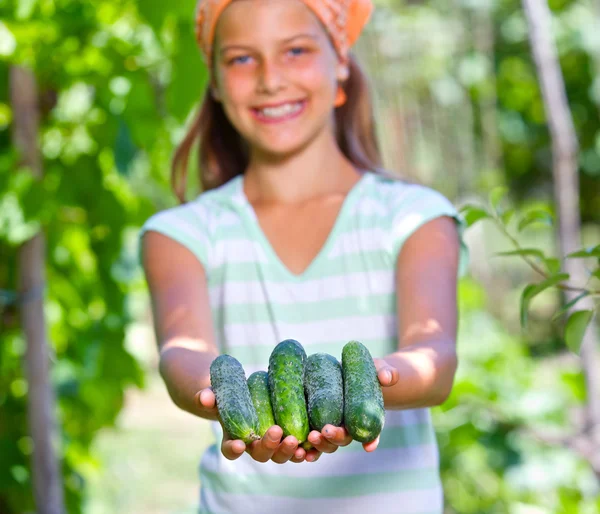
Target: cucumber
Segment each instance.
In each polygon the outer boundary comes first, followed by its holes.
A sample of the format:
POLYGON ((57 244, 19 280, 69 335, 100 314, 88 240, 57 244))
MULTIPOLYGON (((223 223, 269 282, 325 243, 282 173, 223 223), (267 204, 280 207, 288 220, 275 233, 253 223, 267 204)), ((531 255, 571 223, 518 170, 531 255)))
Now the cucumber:
POLYGON ((309 424, 304 389, 304 375, 306 359, 306 353, 298 341, 289 339, 281 342, 273 349, 269 359, 268 373, 272 407, 276 423, 282 428, 284 437, 291 435, 295 437, 300 444, 306 441, 309 431, 309 424))
POLYGON ((385 417, 385 413, 382 390, 377 375, 376 369, 370 353, 364 345, 357 341, 351 341, 345 345, 342 351, 342 367, 344 383, 344 424, 347 430, 354 439, 360 442, 370 442, 377 438, 383 428, 385 417))
POLYGON ((321 431, 326 424, 330 424, 340 427, 343 420, 343 386, 342 369, 337 359, 326 353, 311 354, 307 359, 304 384, 307 401, 309 421, 311 429, 321 431))
POLYGON ((258 434, 262 437, 270 427, 276 424, 273 414, 268 383, 268 373, 264 371, 258 371, 251 374, 247 381, 252 401, 258 416, 258 434))
POLYGON ((234 439, 240 439, 248 444, 261 437, 258 434, 258 417, 252 402, 243 367, 234 357, 224 354, 214 359, 210 366, 210 373, 211 383, 216 400, 220 420, 227 433, 234 439))

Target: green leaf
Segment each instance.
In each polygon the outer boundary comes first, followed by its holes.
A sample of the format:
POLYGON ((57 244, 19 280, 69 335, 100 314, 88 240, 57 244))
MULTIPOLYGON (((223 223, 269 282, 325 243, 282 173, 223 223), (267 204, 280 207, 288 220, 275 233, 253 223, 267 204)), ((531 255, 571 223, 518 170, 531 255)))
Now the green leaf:
POLYGON ((541 210, 534 210, 525 214, 522 220, 519 222, 518 229, 520 231, 533 224, 539 223, 548 226, 552 227, 554 222, 553 218, 551 214, 545 211, 541 210))
POLYGON ((465 205, 460 211, 464 218, 466 222, 468 227, 470 227, 478 221, 484 219, 492 217, 486 210, 480 207, 472 205, 465 205))
POLYGON ((588 247, 588 248, 571 253, 566 256, 568 258, 583 258, 596 257, 600 258, 600 245, 593 247, 588 247))
POLYGON ((118 125, 119 125, 118 131, 114 145, 114 158, 116 167, 119 173, 127 176, 130 165, 135 157, 138 150, 132 139, 131 134, 127 125, 123 118, 119 117, 118 125))
POLYGON ((592 272, 592 276, 594 276, 596 278, 600 279, 600 268, 597 268, 596 270, 592 272))
POLYGON ((564 314, 580 300, 590 294, 590 292, 586 290, 582 293, 570 301, 566 304, 558 311, 553 315, 552 320, 553 321, 554 321, 564 314))
POLYGON ((528 311, 531 300, 537 295, 543 291, 563 281, 568 279, 570 275, 567 273, 558 273, 558 274, 551 276, 539 283, 527 285, 523 291, 521 296, 520 319, 522 328, 526 328, 528 311))
POLYGON ((506 210, 501 216, 502 223, 506 226, 507 226, 514 215, 515 213, 515 209, 511 208, 511 209, 506 210))
POLYGON ((203 99, 208 78, 208 71, 196 42, 192 23, 180 21, 178 27, 176 39, 177 43, 172 60, 172 76, 167 88, 166 96, 169 112, 175 116, 181 123, 187 119, 191 109, 203 99))
POLYGON ((493 189, 490 194, 489 197, 490 204, 494 212, 498 212, 498 206, 509 190, 505 186, 501 186, 493 189))
POLYGON ((593 316, 593 311, 589 310, 583 310, 573 313, 569 318, 565 327, 565 341, 568 348, 574 353, 578 354, 587 328, 593 316))
POLYGON ((543 259, 547 269, 550 274, 554 274, 560 272, 561 268, 561 260, 557 258, 545 258, 543 259))
POLYGON ((516 250, 509 251, 496 253, 497 256, 512 256, 516 255, 525 256, 532 256, 537 257, 542 260, 545 260, 545 255, 541 250, 532 248, 524 248, 516 250))

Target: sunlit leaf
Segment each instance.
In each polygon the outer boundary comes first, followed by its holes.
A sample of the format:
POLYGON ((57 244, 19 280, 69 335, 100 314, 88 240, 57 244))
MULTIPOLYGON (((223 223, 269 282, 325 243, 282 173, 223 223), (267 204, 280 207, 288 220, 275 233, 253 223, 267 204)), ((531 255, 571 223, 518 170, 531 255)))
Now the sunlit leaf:
POLYGON ((498 206, 502 200, 506 195, 508 191, 507 187, 501 186, 493 189, 490 194, 489 197, 490 204, 494 212, 498 212, 498 206))
POLYGON ((562 282, 568 279, 570 275, 567 273, 558 273, 558 274, 551 276, 539 283, 527 285, 524 289, 521 296, 520 319, 522 328, 526 328, 528 318, 528 311, 531 300, 537 295, 545 290, 562 282))
POLYGON ((588 248, 571 253, 566 256, 568 258, 583 258, 596 257, 600 258, 600 245, 593 247, 588 247, 588 248))
POLYGON ((541 250, 532 248, 525 248, 509 251, 496 253, 497 256, 513 256, 517 255, 522 256, 533 256, 543 260, 545 257, 544 253, 541 250))
POLYGON ((593 316, 593 311, 589 310, 583 310, 573 313, 569 318, 565 327, 565 342, 568 348, 574 353, 578 354, 587 328, 593 316))
POLYGON ((515 213, 515 208, 511 208, 502 213, 501 218, 502 221, 505 226, 507 226, 513 217, 515 213))
POLYGON ((541 210, 528 211, 518 225, 518 230, 521 231, 527 227, 534 224, 540 224, 552 227, 554 222, 552 216, 552 215, 545 211, 541 210))
POLYGON ((557 258, 548 257, 547 259, 546 256, 543 260, 549 273, 552 274, 558 273, 561 269, 561 260, 557 258))
POLYGON ((586 290, 570 301, 566 304, 558 311, 552 316, 552 321, 554 321, 571 309, 578 301, 585 297, 589 296, 590 292, 586 290))
POLYGON ((478 221, 484 219, 492 217, 486 210, 480 207, 471 205, 468 205, 463 207, 460 211, 464 218, 466 222, 468 227, 470 227, 478 221))

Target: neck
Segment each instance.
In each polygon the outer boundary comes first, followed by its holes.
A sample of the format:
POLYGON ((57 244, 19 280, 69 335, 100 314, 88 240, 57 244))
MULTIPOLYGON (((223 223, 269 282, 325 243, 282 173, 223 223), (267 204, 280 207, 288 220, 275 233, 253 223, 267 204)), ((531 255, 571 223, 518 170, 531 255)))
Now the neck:
POLYGON ((281 156, 266 155, 258 151, 252 151, 249 165, 245 172, 244 183, 245 191, 250 203, 299 203, 326 194, 348 192, 360 177, 360 173, 341 151, 331 132, 311 142, 305 147, 291 155, 281 156))

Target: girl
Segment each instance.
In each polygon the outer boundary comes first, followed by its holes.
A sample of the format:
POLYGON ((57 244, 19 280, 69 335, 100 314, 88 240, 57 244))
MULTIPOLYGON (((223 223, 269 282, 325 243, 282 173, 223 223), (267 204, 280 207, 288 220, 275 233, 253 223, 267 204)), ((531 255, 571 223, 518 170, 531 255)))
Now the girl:
POLYGON ((142 262, 151 296, 156 335, 160 348, 160 373, 176 406, 211 421, 221 448, 213 445, 201 460, 201 513, 360 513, 369 512, 442 514, 443 506, 437 448, 428 407, 442 403, 450 392, 456 367, 457 277, 468 259, 462 239, 463 223, 452 204, 435 190, 401 181, 378 169, 380 161, 365 78, 349 51, 371 14, 371 0, 200 0, 197 15, 197 38, 211 71, 211 82, 199 114, 174 157, 173 185, 182 205, 153 215, 141 229, 142 262), (267 367, 270 352, 277 343, 288 338, 299 340, 308 353, 326 352, 340 359, 343 345, 353 338, 362 341, 374 355, 386 407, 385 427, 377 440, 362 444, 352 441, 346 430, 329 425, 308 435, 313 448, 306 452, 292 435, 282 439, 282 428, 275 426, 250 446, 223 433, 210 384, 209 365, 220 352, 237 357, 248 374, 267 367), (189 150, 195 141, 200 143, 200 167, 205 191, 187 204, 184 197, 189 150))

